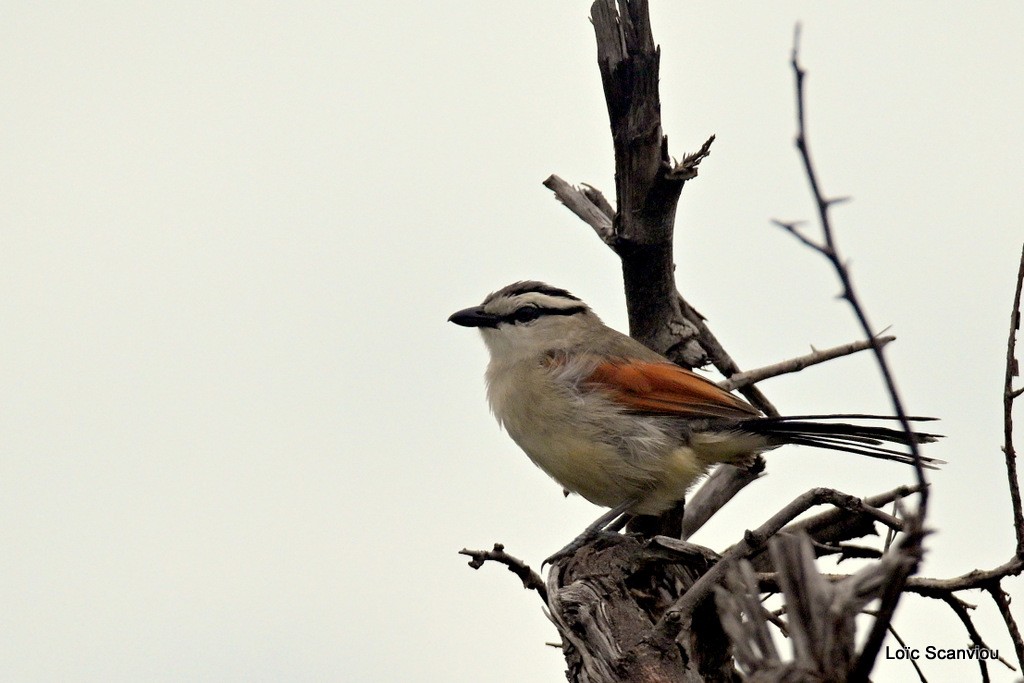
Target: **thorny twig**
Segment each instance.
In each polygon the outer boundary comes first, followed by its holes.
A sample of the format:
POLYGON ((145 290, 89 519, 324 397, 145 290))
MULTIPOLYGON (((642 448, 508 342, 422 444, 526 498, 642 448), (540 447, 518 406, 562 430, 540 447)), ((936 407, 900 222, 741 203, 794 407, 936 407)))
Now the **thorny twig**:
MULTIPOLYGON (((806 131, 804 84, 806 73, 799 63, 799 25, 796 26, 791 64, 795 77, 797 120, 796 143, 818 212, 818 219, 824 242, 818 243, 802 235, 795 225, 776 222, 806 245, 821 254, 831 263, 842 286, 842 296, 849 304, 860 324, 867 339, 871 341, 874 354, 896 414, 904 431, 910 436, 914 433, 877 336, 856 293, 848 270, 840 255, 831 224, 829 208, 844 199, 827 199, 822 191, 811 156, 806 131)), ((910 565, 905 573, 894 575, 894 581, 883 594, 876 619, 861 650, 857 665, 852 674, 853 680, 867 680, 884 639, 902 591, 902 584, 917 567, 910 565)), ((913 515, 918 525, 923 525, 927 511, 928 491, 923 464, 917 443, 912 439, 908 439, 918 484, 920 488, 917 510, 913 515)))
MULTIPOLYGON (((832 227, 829 210, 832 205, 844 201, 844 198, 827 199, 822 191, 812 159, 807 139, 805 109, 804 83, 806 72, 799 63, 799 25, 796 26, 791 64, 795 76, 796 90, 797 126, 796 143, 818 212, 818 219, 824 242, 818 243, 800 233, 795 224, 775 223, 788 231, 803 243, 829 260, 843 288, 841 296, 849 303, 867 339, 870 343, 897 416, 904 431, 909 435, 914 434, 883 352, 883 346, 868 319, 865 311, 853 286, 850 274, 840 255, 832 227)), ((921 488, 918 513, 924 520, 927 504, 928 490, 918 446, 912 439, 908 444, 914 459, 918 483, 921 488)))
POLYGON ((1016 461, 1016 454, 1013 442, 1013 430, 1012 411, 1014 400, 1021 395, 1021 390, 1013 390, 1013 378, 1019 375, 1019 368, 1015 353, 1016 349, 1016 336, 1020 326, 1020 312, 1022 289, 1024 285, 1024 248, 1021 257, 1016 282, 1008 341, 1004 376, 1003 397, 1003 416, 1004 438, 1003 448, 1013 511, 1016 542, 1016 555, 1024 559, 1024 520, 1016 461))
POLYGON ((1002 617, 1013 642, 1019 666, 1024 667, 1024 642, 1017 624, 1010 609, 1008 597, 999 584, 992 584, 986 588, 996 605, 1002 617))
MULTIPOLYGON (((973 647, 983 648, 987 647, 977 630, 968 612, 967 605, 958 598, 952 595, 946 595, 942 599, 952 610, 962 622, 970 637, 971 641, 973 647)), ((986 683, 990 680, 987 663, 983 658, 979 657, 978 660, 982 681, 986 683)))
MULTIPOLYGON (((918 675, 919 679, 922 683, 928 683, 928 682, 915 658, 908 658, 909 661, 918 675)), ((890 624, 888 630, 900 646, 901 648, 906 649, 907 647, 906 642, 890 624)))
MULTIPOLYGON (((821 350, 814 349, 811 353, 752 370, 738 373, 719 383, 720 387, 729 391, 774 377, 785 374, 798 372, 810 366, 872 348, 872 341, 856 341, 850 343, 821 350)), ((883 346, 895 340, 894 336, 878 337, 877 342, 883 346)))

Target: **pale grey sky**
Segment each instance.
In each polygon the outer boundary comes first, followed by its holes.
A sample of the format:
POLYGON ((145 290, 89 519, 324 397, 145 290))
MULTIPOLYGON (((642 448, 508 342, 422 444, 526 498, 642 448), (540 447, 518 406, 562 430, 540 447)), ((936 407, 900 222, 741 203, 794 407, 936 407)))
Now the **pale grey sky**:
MULTIPOLYGON (((501 568, 468 569, 456 550, 505 542, 509 551, 536 564, 600 512, 580 498, 568 499, 499 432, 483 401, 485 351, 474 333, 445 323, 447 315, 515 279, 540 278, 572 290, 621 330, 625 319, 616 257, 539 184, 551 172, 614 193, 610 142, 585 1, 351 3, 347 2, 15 3, 0 22, 0 571, 0 679, 11 681, 561 681, 562 660, 538 601, 501 568)), ((790 49, 794 22, 802 21, 812 143, 826 191, 855 198, 835 212, 835 226, 874 322, 900 337, 889 354, 911 411, 940 416, 947 439, 928 452, 951 463, 935 476, 926 575, 947 576, 1005 561, 1013 545, 1000 451, 1000 390, 1012 286, 1024 231, 1021 191, 1024 5, 1017 2, 817 3, 652 3, 654 35, 662 47, 662 108, 672 153, 680 157, 715 132, 713 153, 684 192, 677 224, 678 281, 741 365, 751 368, 857 337, 827 265, 768 222, 813 217, 795 150, 790 49)), ((720 550, 783 503, 815 484, 867 495, 910 480, 909 469, 854 457, 794 449, 772 453, 768 472, 694 540, 720 550)), ((779 408, 795 413, 887 409, 876 371, 865 355, 764 384, 779 408)), ((896 625, 911 644, 962 647, 968 638, 948 610, 912 597, 902 604, 896 625)), ((980 595, 978 618, 992 646, 1013 653, 980 595)), ((924 664, 931 681, 976 676, 975 665, 924 664)), ((881 668, 876 681, 909 679, 905 663, 881 668)))

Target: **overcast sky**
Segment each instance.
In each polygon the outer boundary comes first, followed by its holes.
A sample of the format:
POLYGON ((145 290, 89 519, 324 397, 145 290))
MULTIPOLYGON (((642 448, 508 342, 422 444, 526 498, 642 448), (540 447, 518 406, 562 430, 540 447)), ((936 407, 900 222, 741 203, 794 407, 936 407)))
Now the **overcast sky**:
MULTIPOLYGON (((484 347, 474 332, 445 323, 448 315, 515 279, 539 278, 581 295, 611 326, 626 328, 620 274, 616 257, 540 184, 551 173, 614 193, 611 146, 586 2, 529 0, 515 3, 330 2, 12 3, 0 12, 0 656, 4 681, 558 681, 564 664, 538 599, 499 566, 472 571, 455 551, 504 541, 509 551, 536 565, 602 511, 579 498, 567 498, 498 429, 483 400, 484 347)), ((826 192, 854 198, 834 211, 835 228, 873 322, 899 336, 889 355, 910 411, 940 417, 947 439, 927 451, 950 464, 935 475, 925 575, 945 577, 1003 563, 1013 552, 1012 528, 1001 455, 1001 384, 1013 283, 1023 236, 1024 5, 1018 2, 791 3, 652 3, 653 30, 662 50, 662 112, 672 154, 679 158, 716 133, 712 154, 683 192, 676 232, 677 280, 742 368, 752 368, 857 338, 857 329, 826 263, 769 223, 814 216, 795 150, 790 50, 794 23, 802 21, 811 143, 826 192)), ((908 467, 793 447, 769 455, 769 475, 743 493, 693 540, 721 551, 791 498, 817 484, 865 496, 912 480, 908 467)), ((779 409, 796 413, 886 411, 888 399, 866 354, 763 383, 779 409)), ((895 625, 911 646, 965 647, 968 637, 949 610, 912 596, 902 602, 895 625)), ((1013 650, 985 596, 975 595, 982 633, 1011 660, 1013 650)), ((924 662, 931 681, 977 676, 976 666, 924 662)), ((909 680, 906 664, 891 664, 875 680, 909 680)))

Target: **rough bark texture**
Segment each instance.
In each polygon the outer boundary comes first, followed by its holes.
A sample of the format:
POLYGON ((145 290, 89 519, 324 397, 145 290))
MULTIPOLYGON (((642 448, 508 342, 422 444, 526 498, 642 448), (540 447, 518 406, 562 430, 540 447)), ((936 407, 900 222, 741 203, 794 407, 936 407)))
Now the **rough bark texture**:
POLYGON ((735 676, 727 639, 718 621, 712 601, 706 601, 697 612, 693 627, 679 645, 672 638, 652 630, 653 624, 716 559, 705 551, 688 552, 643 543, 634 536, 623 536, 617 539, 587 546, 569 560, 554 567, 548 575, 548 603, 552 618, 562 635, 569 680, 582 682, 731 681, 735 676))
POLYGON ((793 659, 783 659, 772 641, 769 627, 772 617, 762 604, 757 578, 750 564, 742 561, 730 567, 725 585, 715 587, 716 599, 724 627, 735 646, 737 664, 752 681, 845 681, 858 679, 859 662, 855 646, 855 618, 869 602, 884 595, 888 588, 914 569, 919 558, 921 533, 917 528, 905 538, 901 548, 849 577, 832 583, 817 571, 812 543, 806 535, 783 534, 769 540, 770 555, 786 604, 786 629, 793 646, 793 659))
POLYGON ((592 5, 591 14, 597 41, 598 60, 609 116, 615 153, 616 205, 612 246, 621 257, 623 277, 631 336, 653 349, 690 367, 702 365, 708 361, 696 338, 699 331, 683 315, 677 299, 674 277, 673 234, 676 206, 687 175, 674 172, 661 124, 659 89, 660 52, 653 40, 646 0, 619 3, 618 11, 614 0, 599 0, 592 5))

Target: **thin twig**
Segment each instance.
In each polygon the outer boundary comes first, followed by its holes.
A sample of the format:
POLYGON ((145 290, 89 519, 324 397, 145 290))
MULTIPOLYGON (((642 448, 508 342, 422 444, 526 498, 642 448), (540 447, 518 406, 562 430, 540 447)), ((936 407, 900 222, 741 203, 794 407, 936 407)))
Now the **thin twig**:
POLYGON ((941 598, 944 594, 971 589, 984 589, 1006 577, 1020 575, 1024 570, 1024 560, 1015 557, 1006 563, 990 570, 973 570, 963 575, 947 579, 935 579, 923 577, 913 577, 907 581, 906 590, 927 597, 941 598))
POLYGON ((784 222, 776 219, 772 219, 772 223, 788 232, 799 241, 813 250, 828 256, 830 255, 826 247, 820 245, 804 235, 799 231, 798 226, 803 222, 784 222))
POLYGON ((987 590, 995 603, 1003 619, 1014 646, 1019 666, 1024 670, 1024 640, 1010 609, 1008 597, 1002 588, 998 583, 989 586, 987 590))
POLYGON ((873 625, 866 641, 857 657, 855 665, 847 676, 847 681, 867 682, 888 627, 891 623, 896 606, 901 596, 909 576, 916 571, 923 551, 921 546, 924 534, 919 515, 913 514, 905 517, 906 532, 901 541, 887 550, 879 561, 870 566, 881 566, 891 559, 898 560, 886 574, 885 581, 881 589, 879 604, 873 625))
POLYGON ((1015 352, 1017 331, 1020 327, 1020 312, 1022 289, 1024 285, 1024 248, 1021 257, 1016 282, 1007 349, 1004 378, 1003 395, 1003 414, 1004 442, 1003 447, 1013 512, 1016 541, 1016 555, 1024 558, 1024 520, 1013 439, 1012 409, 1014 400, 1020 395, 1020 390, 1014 391, 1012 385, 1013 378, 1018 376, 1019 371, 1015 352))
MULTIPOLYGON (((797 129, 796 143, 818 212, 818 220, 825 242, 816 244, 799 233, 794 226, 782 224, 785 229, 829 260, 843 287, 842 297, 846 299, 858 320, 867 339, 871 341, 873 351, 895 412, 903 429, 909 437, 914 434, 880 344, 854 289, 849 272, 839 253, 830 221, 829 207, 838 200, 827 200, 821 189, 807 140, 804 89, 805 72, 799 62, 799 24, 795 32, 791 63, 795 77, 797 114, 797 129)), ((905 573, 893 575, 894 583, 884 591, 876 619, 863 646, 851 679, 858 681, 866 681, 877 657, 901 594, 902 583, 911 574, 912 566, 905 573)), ((927 482, 918 445, 911 437, 908 444, 912 456, 917 482, 921 488, 916 512, 912 516, 918 525, 922 525, 926 516, 928 496, 927 482)))
MULTIPOLYGON (((920 681, 923 683, 928 683, 928 682, 915 658, 907 658, 917 673, 920 681)), ((890 625, 888 629, 890 633, 898 643, 904 650, 907 648, 906 642, 902 639, 896 630, 890 625)))
MULTIPOLYGON (((752 370, 735 374, 723 381, 718 383, 720 387, 728 391, 732 391, 740 387, 759 382, 774 377, 785 374, 798 372, 808 367, 841 357, 849 355, 872 348, 872 342, 861 340, 821 350, 814 349, 811 353, 752 370)), ((878 337, 877 342, 883 346, 895 340, 894 336, 878 337)))
MULTIPOLYGON (((841 524, 849 520, 852 515, 861 516, 862 512, 853 513, 846 509, 832 509, 787 526, 785 531, 793 533, 799 530, 805 530, 813 539, 822 540, 820 531, 825 528, 841 524)), ((879 509, 899 498, 911 495, 917 491, 916 487, 900 486, 889 491, 862 499, 864 503, 871 508, 879 509)), ((824 536, 829 540, 833 541, 848 540, 857 536, 846 536, 842 537, 824 536)))
POLYGON ((763 674, 781 665, 781 659, 768 627, 769 621, 782 629, 782 620, 770 613, 760 601, 756 576, 748 563, 742 560, 727 568, 725 586, 715 586, 715 599, 722 628, 729 637, 734 649, 734 657, 740 670, 748 674, 763 674))
POLYGON ((497 562, 506 566, 510 571, 518 576, 523 583, 524 588, 536 590, 543 601, 547 604, 548 596, 546 585, 542 578, 523 561, 505 552, 503 543, 495 543, 492 550, 472 550, 464 549, 458 552, 473 559, 467 564, 474 569, 478 569, 488 561, 497 562))
MULTIPOLYGON (((968 633, 974 647, 988 649, 977 630, 972 620, 964 603, 954 596, 950 595, 943 598, 944 601, 960 619, 968 633)), ((978 657, 978 663, 980 670, 982 681, 988 683, 990 679, 986 660, 982 657, 978 657)))
MULTIPOLYGON (((903 429, 910 436, 913 432, 893 377, 882 351, 883 345, 878 342, 878 337, 869 321, 856 293, 848 270, 839 253, 831 223, 829 207, 842 199, 827 200, 821 189, 808 144, 805 110, 804 81, 807 73, 799 64, 799 25, 796 26, 791 63, 795 76, 798 132, 796 138, 796 143, 818 212, 818 218, 824 239, 824 244, 817 244, 803 236, 793 226, 776 222, 831 262, 843 288, 842 296, 850 305, 871 345, 895 411, 903 429)), ((913 457, 918 483, 921 487, 918 514, 924 520, 928 495, 927 483, 917 443, 910 438, 909 448, 913 457)))

